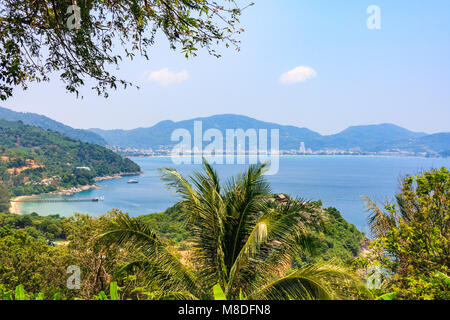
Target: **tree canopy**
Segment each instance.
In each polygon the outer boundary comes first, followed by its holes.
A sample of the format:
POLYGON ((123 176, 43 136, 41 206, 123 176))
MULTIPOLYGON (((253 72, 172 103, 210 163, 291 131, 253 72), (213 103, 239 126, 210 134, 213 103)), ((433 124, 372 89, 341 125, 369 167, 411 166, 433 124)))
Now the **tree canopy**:
POLYGON ((127 81, 116 77, 109 70, 118 66, 124 57, 132 59, 138 54, 149 59, 149 49, 155 42, 155 36, 160 31, 167 38, 172 49, 180 49, 186 57, 195 56, 198 48, 206 48, 211 55, 219 56, 215 47, 222 42, 227 47, 231 45, 240 48, 235 36, 244 30, 238 28, 239 17, 243 9, 233 0, 88 0, 31 1, 25 0, 0 0, 0 99, 4 100, 12 96, 14 87, 20 85, 24 88, 32 81, 48 81, 50 72, 58 73, 69 92, 79 93, 79 88, 85 84, 85 78, 91 78, 96 82, 93 88, 100 95, 108 96, 108 91, 120 85, 126 86, 132 84, 127 81), (122 47, 122 53, 117 53, 116 46, 122 47))
POLYGON ((372 232, 376 239, 372 244, 372 250, 375 255, 374 263, 379 265, 387 274, 388 283, 386 289, 394 292, 396 297, 400 299, 449 299, 450 285, 449 277, 450 255, 450 224, 449 208, 450 204, 450 173, 445 167, 438 170, 433 170, 414 176, 408 176, 403 179, 400 192, 396 197, 396 204, 386 203, 384 210, 379 209, 374 202, 367 198, 371 214, 369 222, 372 232))
POLYGON ((185 177, 175 170, 167 168, 163 169, 163 180, 180 195, 187 210, 186 222, 192 233, 189 238, 193 248, 190 263, 186 263, 179 259, 153 229, 141 219, 131 218, 127 215, 117 215, 99 239, 101 243, 124 246, 135 252, 132 261, 124 266, 123 270, 141 269, 155 287, 150 296, 161 298, 192 299, 212 299, 212 293, 218 291, 228 300, 326 299, 349 298, 358 294, 367 294, 364 287, 357 277, 335 261, 305 266, 288 274, 286 272, 295 256, 311 247, 311 231, 320 229, 323 223, 322 213, 313 202, 291 199, 283 204, 271 199, 270 185, 263 176, 266 164, 251 166, 243 173, 221 184, 216 171, 204 160, 203 172, 194 172, 192 176, 185 177))
POLYGON ((6 212, 9 210, 10 204, 9 199, 10 197, 9 192, 6 186, 2 183, 1 185, 0 183, 0 212, 6 212))
MULTIPOLYGON (((32 126, 25 125, 20 122, 8 122, 0 119, 0 180, 9 190, 12 196, 26 195, 56 191, 58 186, 65 188, 82 185, 92 184, 95 177, 124 173, 131 173, 140 171, 140 167, 129 159, 124 159, 119 155, 104 147, 75 140, 59 133, 32 126)), ((0 204, 1 202, 1 190, 0 192, 0 204)))

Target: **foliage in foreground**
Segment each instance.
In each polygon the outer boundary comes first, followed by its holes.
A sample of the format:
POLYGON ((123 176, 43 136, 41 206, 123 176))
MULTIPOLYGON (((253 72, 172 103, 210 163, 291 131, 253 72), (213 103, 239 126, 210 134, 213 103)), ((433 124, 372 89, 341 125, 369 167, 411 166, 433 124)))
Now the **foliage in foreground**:
POLYGON ((213 47, 220 43, 239 45, 233 36, 244 31, 237 27, 241 10, 234 0, 211 1, 207 0, 121 1, 117 0, 103 1, 99 0, 79 1, 70 0, 42 1, 14 0, 1 2, 0 15, 0 101, 12 96, 14 87, 21 85, 25 90, 29 82, 50 81, 49 73, 57 73, 66 86, 66 91, 78 93, 79 88, 85 84, 87 78, 94 81, 93 89, 100 95, 108 96, 108 91, 120 85, 126 86, 131 84, 110 73, 111 66, 118 67, 123 58, 133 59, 137 54, 149 59, 148 51, 155 42, 156 33, 161 32, 167 39, 172 49, 179 47, 186 57, 195 56, 198 48, 206 48, 209 53, 218 56, 213 47))
MULTIPOLYGON (((337 209, 333 208, 322 209, 324 221, 323 228, 317 232, 311 229, 311 238, 312 252, 306 251, 302 251, 299 256, 295 257, 293 267, 298 268, 304 265, 329 261, 333 259, 338 259, 349 265, 359 254, 362 246, 367 240, 364 233, 360 232, 356 227, 345 220, 337 209)), ((159 236, 182 249, 186 249, 189 245, 188 241, 191 234, 188 223, 186 223, 187 215, 187 210, 185 205, 181 202, 161 213, 153 213, 137 217, 149 225, 159 236)), ((316 205, 318 209, 322 207, 321 201, 311 202, 311 205, 316 205)), ((277 205, 274 202, 272 206, 277 205)))
MULTIPOLYGON (((7 213, 0 213, 0 227, 3 231, 0 235, 0 267, 4 272, 0 274, 0 281, 6 289, 14 291, 15 286, 21 284, 29 292, 41 292, 45 299, 52 299, 56 291, 62 299, 93 299, 102 291, 106 292, 109 281, 114 278, 120 283, 120 298, 143 299, 157 298, 154 293, 159 287, 149 287, 142 275, 136 270, 124 276, 120 274, 120 266, 127 261, 127 255, 134 257, 132 251, 118 254, 112 250, 106 257, 101 246, 95 245, 95 238, 118 212, 113 211, 107 215, 95 218, 87 215, 77 215, 67 218, 56 215, 42 216, 35 214, 18 215, 7 213), (65 281, 69 275, 65 273, 65 268, 71 264, 80 266, 82 275, 81 290, 68 290, 65 281), (48 269, 54 270, 50 273, 45 273, 48 269)), ((356 243, 363 234, 352 232, 354 227, 343 220, 339 213, 335 212, 336 221, 329 216, 335 209, 324 210, 326 221, 324 233, 317 232, 312 238, 314 246, 319 248, 312 253, 302 251, 300 256, 294 260, 294 267, 300 267, 309 263, 330 261, 335 256, 346 262, 346 257, 353 257, 350 238, 356 243)), ((146 224, 171 246, 178 257, 182 258, 191 252, 189 240, 191 233, 186 222, 186 209, 182 202, 161 213, 136 217, 146 224)))
POLYGON ((40 292, 45 290, 46 299, 57 293, 67 292, 65 283, 67 266, 71 265, 71 258, 63 247, 54 247, 50 246, 42 239, 37 239, 30 236, 23 230, 16 230, 5 227, 0 227, 0 282, 5 290, 10 290, 20 285, 26 286, 26 290, 33 292, 40 292))
MULTIPOLYGON (((34 293, 26 292, 23 285, 19 285, 13 290, 7 290, 4 285, 0 285, 0 300, 51 300, 49 299, 45 299, 45 296, 43 292, 38 293, 34 293)), ((109 296, 110 298, 106 295, 104 291, 100 291, 98 295, 94 296, 93 300, 119 300, 117 282, 110 282, 110 292, 109 296)), ((58 293, 54 293, 52 300, 62 300, 62 296, 58 293)))
POLYGON ((222 186, 216 173, 209 164, 204 162, 204 173, 197 172, 186 179, 173 169, 163 169, 163 179, 181 195, 187 208, 189 228, 192 232, 193 255, 189 264, 185 264, 174 254, 163 240, 146 224, 139 219, 131 218, 126 215, 117 215, 100 239, 102 243, 125 245, 137 251, 136 259, 128 264, 124 269, 140 268, 159 291, 152 293, 160 298, 213 299, 213 289, 217 282, 228 300, 236 300, 242 297, 249 299, 326 299, 347 298, 365 291, 364 287, 357 277, 346 269, 333 261, 314 265, 308 265, 287 275, 283 273, 290 267, 293 257, 311 246, 311 231, 320 228, 322 221, 321 213, 316 206, 311 203, 297 200, 291 200, 273 207, 267 204, 271 194, 269 185, 263 176, 266 165, 250 166, 248 171, 230 180, 222 186))
MULTIPOLYGON (((72 217, 0 214, 0 299, 9 299, 16 296, 28 299, 117 299, 214 299, 367 298, 358 290, 363 289, 354 275, 330 257, 350 257, 361 235, 333 209, 320 210, 320 203, 290 200, 284 203, 271 201, 272 195, 254 166, 249 171, 221 186, 213 170, 206 168, 206 173, 197 173, 188 181, 173 170, 166 170, 165 175, 183 196, 184 201, 171 208, 164 214, 131 218, 116 210, 104 216, 94 218, 87 215, 76 215, 72 217), (66 267, 74 264, 81 268, 82 279, 80 290, 69 290, 65 284, 68 276, 66 267), (236 255, 230 255, 234 246, 229 245, 239 232, 242 238, 236 242, 236 255), (308 252, 316 246, 316 256, 308 252), (180 248, 180 239, 186 248, 180 248), (177 229, 182 236, 177 239, 177 229), (310 285, 314 281, 318 289, 310 285)), ((376 237, 364 257, 357 259, 356 266, 372 269, 375 265, 383 274, 381 287, 370 286, 379 300, 406 299, 449 299, 450 292, 448 231, 449 173, 445 168, 405 178, 395 204, 387 204, 383 211, 370 202, 372 210, 371 223, 373 233, 376 237)))
POLYGON ((450 251, 450 172, 445 168, 413 176, 409 176, 403 179, 400 192, 396 197, 396 203, 387 203, 382 211, 374 202, 367 198, 371 214, 369 222, 375 239, 372 243, 372 255, 359 262, 375 264, 382 270, 386 279, 385 285, 380 291, 386 293, 394 293, 389 297, 397 299, 450 299, 450 283, 449 279, 450 251))
MULTIPOLYGON (((95 237, 106 225, 109 218, 116 213, 113 211, 107 215, 95 218, 88 215, 77 214, 69 218, 62 218, 58 216, 18 215, 7 213, 0 213, 0 282, 4 291, 14 291, 17 286, 22 285, 27 292, 42 293, 44 299, 52 299, 56 293, 62 299, 93 299, 100 291, 105 291, 111 281, 112 275, 118 268, 122 258, 128 252, 120 251, 117 246, 104 247, 95 243, 95 237), (67 272, 68 266, 79 266, 81 273, 80 289, 70 291, 66 282, 70 276, 67 272)), ((136 282, 129 282, 129 286, 134 286, 136 282)))

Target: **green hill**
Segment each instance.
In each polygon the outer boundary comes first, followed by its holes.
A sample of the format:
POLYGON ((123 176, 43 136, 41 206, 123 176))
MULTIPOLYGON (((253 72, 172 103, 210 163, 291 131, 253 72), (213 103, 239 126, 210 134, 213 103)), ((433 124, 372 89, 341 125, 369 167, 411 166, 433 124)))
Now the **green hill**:
POLYGON ((82 142, 92 143, 104 146, 106 145, 106 141, 100 136, 93 132, 87 130, 77 129, 73 128, 51 119, 45 116, 33 113, 18 112, 8 109, 0 107, 0 119, 11 121, 22 121, 24 124, 31 125, 61 133, 65 135, 74 139, 84 141, 82 142))
POLYGON ((11 122, 0 119, 0 181, 5 184, 13 195, 25 195, 53 191, 62 188, 85 185, 93 183, 95 177, 103 176, 121 173, 128 173, 140 171, 140 167, 129 159, 124 159, 117 154, 101 146, 76 140, 59 133, 32 126, 26 125, 21 122, 11 122))
MULTIPOLYGON (((313 253, 302 253, 294 262, 294 266, 298 267, 308 263, 314 263, 331 260, 333 258, 338 258, 343 261, 349 263, 359 255, 360 251, 366 240, 365 234, 359 231, 356 227, 345 220, 337 209, 331 207, 324 209, 324 216, 326 220, 325 227, 323 232, 313 234, 313 240, 314 248, 313 253)), ((187 247, 186 242, 189 242, 190 232, 186 227, 185 220, 185 209, 181 201, 160 214, 156 213, 139 216, 146 223, 161 236, 168 240, 183 247, 187 247)), ((322 203, 319 201, 317 206, 321 207, 322 203)))
POLYGON ((393 124, 379 124, 376 125, 352 126, 337 134, 326 136, 323 137, 323 147, 329 148, 348 149, 358 149, 371 152, 378 151, 384 151, 392 146, 390 145, 399 141, 406 142, 426 136, 426 133, 413 132, 393 124))

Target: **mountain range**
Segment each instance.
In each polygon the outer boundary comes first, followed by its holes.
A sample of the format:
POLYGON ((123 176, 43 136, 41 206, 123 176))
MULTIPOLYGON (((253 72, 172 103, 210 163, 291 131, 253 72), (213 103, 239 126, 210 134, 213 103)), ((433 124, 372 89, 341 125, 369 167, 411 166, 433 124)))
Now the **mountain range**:
POLYGON ((61 133, 71 138, 85 142, 90 143, 96 144, 104 146, 108 143, 100 136, 93 132, 88 130, 76 129, 73 128, 51 119, 45 116, 33 113, 27 113, 12 111, 12 110, 0 107, 0 119, 11 121, 20 121, 27 125, 31 125, 61 133))
POLYGON ((306 128, 283 125, 257 120, 243 115, 225 114, 187 120, 176 122, 168 120, 160 122, 152 126, 129 130, 75 129, 44 116, 32 113, 21 113, 0 107, 0 119, 12 121, 22 121, 23 123, 62 133, 72 138, 85 142, 127 149, 155 149, 173 146, 179 142, 171 141, 171 134, 178 129, 186 129, 193 135, 194 121, 201 121, 203 132, 209 129, 218 129, 225 136, 226 129, 268 129, 270 145, 270 129, 279 129, 280 150, 299 150, 302 143, 309 149, 314 152, 326 150, 337 150, 360 153, 401 152, 405 153, 450 156, 450 132, 444 133, 429 134, 422 132, 414 132, 393 124, 385 124, 354 126, 348 128, 336 134, 324 135, 306 128))
POLYGON ((125 148, 147 149, 173 145, 178 143, 170 140, 172 132, 177 129, 186 129, 193 135, 194 121, 202 121, 203 133, 208 129, 219 129, 225 138, 226 129, 278 129, 280 137, 280 150, 299 150, 301 143, 305 144, 305 148, 313 151, 326 150, 341 150, 359 152, 395 152, 402 151, 412 153, 424 153, 438 155, 442 155, 450 152, 450 133, 427 134, 422 132, 414 132, 393 124, 386 124, 355 126, 350 127, 337 134, 329 135, 322 135, 310 129, 261 121, 242 115, 225 114, 202 118, 198 118, 176 122, 170 121, 163 121, 151 127, 128 130, 113 130, 89 129, 105 139, 109 145, 125 148))

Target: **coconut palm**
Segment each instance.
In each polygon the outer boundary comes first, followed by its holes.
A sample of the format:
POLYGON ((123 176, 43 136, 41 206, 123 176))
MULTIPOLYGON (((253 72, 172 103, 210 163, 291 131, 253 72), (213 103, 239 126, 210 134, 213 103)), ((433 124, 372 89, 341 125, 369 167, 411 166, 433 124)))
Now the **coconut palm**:
POLYGON ((101 237, 102 240, 131 245, 139 250, 141 257, 131 264, 145 270, 154 283, 158 284, 160 291, 155 293, 154 298, 213 299, 213 288, 218 284, 227 299, 325 299, 344 298, 348 288, 362 288, 360 281, 344 268, 332 262, 307 266, 286 275, 285 271, 291 266, 293 257, 310 248, 311 242, 311 231, 320 227, 323 221, 321 211, 311 202, 290 199, 283 203, 278 203, 272 199, 270 186, 263 175, 266 169, 266 164, 252 165, 242 174, 228 180, 224 185, 220 184, 218 173, 204 160, 203 172, 196 172, 191 176, 185 177, 175 170, 167 168, 162 169, 162 179, 181 196, 185 207, 187 225, 192 234, 192 250, 194 258, 189 265, 183 264, 165 243, 146 224, 135 218, 131 218, 126 215, 119 215, 101 237))

